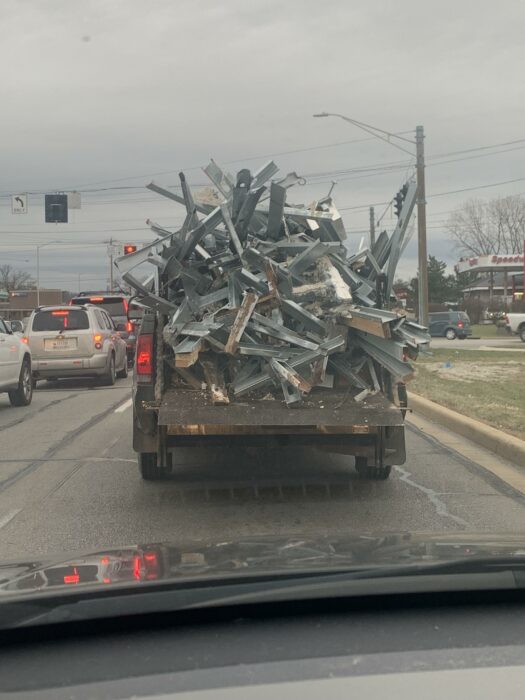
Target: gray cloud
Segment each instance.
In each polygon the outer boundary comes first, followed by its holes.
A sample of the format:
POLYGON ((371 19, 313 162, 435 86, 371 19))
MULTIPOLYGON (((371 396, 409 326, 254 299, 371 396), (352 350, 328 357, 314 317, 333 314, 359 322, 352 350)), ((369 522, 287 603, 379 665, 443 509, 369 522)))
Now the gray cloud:
MULTIPOLYGON (((0 8, 2 111, 0 192, 57 189, 134 176, 114 185, 144 185, 154 172, 173 171, 155 179, 175 184, 178 168, 203 164, 212 156, 224 161, 365 137, 361 132, 340 120, 312 120, 312 113, 330 109, 393 131, 403 131, 424 123, 429 155, 524 138, 525 89, 522 74, 525 51, 522 36, 525 8, 521 1, 504 0, 496 7, 487 1, 369 2, 258 1, 138 0, 72 2, 68 0, 5 0, 0 8)), ((143 223, 148 216, 167 225, 181 218, 180 208, 144 192, 86 193, 74 223, 65 227, 44 226, 40 198, 30 198, 30 213, 24 218, 11 216, 9 199, 0 199, 0 259, 31 260, 24 265, 34 269, 35 244, 48 240, 103 241, 113 236, 123 240, 146 240, 150 237, 143 223)), ((469 193, 434 198, 437 193, 525 176, 521 151, 478 159, 428 167, 429 250, 450 262, 456 257, 444 231, 445 213, 460 203, 469 193)), ((311 173, 403 160, 405 155, 380 141, 367 141, 275 158, 282 169, 311 173)), ((79 273, 104 275, 107 267, 104 243, 96 247, 68 249, 52 246, 45 248, 46 274, 60 284, 73 284, 79 273)), ((360 179, 340 180, 335 192, 339 206, 356 206, 389 200, 403 180, 403 170, 360 179)), ((366 208, 344 211, 345 222, 356 244, 369 222, 366 208)), ((293 194, 293 199, 308 201, 326 192, 329 184, 324 182, 293 194)), ((479 192, 484 197, 525 191, 525 182, 479 192)), ((413 273, 417 256, 413 243, 400 264, 400 273, 413 273)), ((203 182, 202 173, 189 171, 192 181, 203 182)), ((384 224, 393 225, 387 212, 384 224)))

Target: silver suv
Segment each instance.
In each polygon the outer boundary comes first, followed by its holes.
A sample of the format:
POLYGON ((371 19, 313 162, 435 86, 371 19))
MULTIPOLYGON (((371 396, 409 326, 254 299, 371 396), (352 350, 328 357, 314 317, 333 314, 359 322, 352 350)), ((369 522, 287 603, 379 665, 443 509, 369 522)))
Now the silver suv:
POLYGON ((58 306, 40 307, 33 312, 28 322, 26 330, 26 338, 32 354, 33 375, 35 379, 55 379, 69 377, 100 377, 104 385, 114 385, 116 377, 125 378, 127 374, 126 342, 121 338, 111 318, 107 312, 92 305, 76 306, 58 306))

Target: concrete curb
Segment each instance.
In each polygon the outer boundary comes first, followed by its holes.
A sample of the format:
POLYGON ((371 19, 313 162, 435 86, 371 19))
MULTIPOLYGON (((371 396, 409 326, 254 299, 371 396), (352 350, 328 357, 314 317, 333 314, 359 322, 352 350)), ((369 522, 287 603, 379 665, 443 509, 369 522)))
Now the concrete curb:
POLYGON ((494 453, 514 463, 520 467, 525 468, 525 441, 491 427, 481 422, 444 407, 432 401, 410 392, 408 398, 408 407, 414 410, 414 412, 451 430, 467 438, 494 453))

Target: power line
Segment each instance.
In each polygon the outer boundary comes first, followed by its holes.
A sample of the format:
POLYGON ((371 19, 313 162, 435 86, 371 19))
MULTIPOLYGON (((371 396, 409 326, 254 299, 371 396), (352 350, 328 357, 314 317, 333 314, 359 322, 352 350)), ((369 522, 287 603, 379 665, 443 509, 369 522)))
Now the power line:
MULTIPOLYGON (((142 185, 130 186, 107 187, 94 190, 79 190, 80 187, 89 187, 101 184, 129 181, 135 179, 153 177, 170 174, 181 171, 201 170, 201 166, 191 166, 186 168, 179 168, 171 170, 99 181, 62 188, 48 188, 48 190, 41 190, 29 189, 28 194, 35 195, 44 194, 48 191, 79 191, 84 194, 108 191, 145 189, 142 185)), ((313 151, 355 143, 360 143, 375 140, 374 136, 362 139, 357 139, 290 150, 236 159, 222 162, 226 165, 260 159, 313 151)), ((515 139, 517 140, 503 142, 427 156, 427 161, 455 155, 467 154, 482 150, 488 150, 504 146, 511 146, 519 144, 525 144, 525 139, 515 139)), ((304 177, 328 176, 335 173, 347 174, 364 171, 376 167, 382 169, 394 166, 404 166, 411 161, 397 161, 391 163, 357 167, 352 169, 327 171, 323 173, 312 173, 304 177)), ((192 183, 191 187, 201 187, 206 186, 210 183, 192 183)), ((515 149, 507 149, 496 153, 510 152, 525 147, 525 145, 515 149)), ((0 193, 1 198, 10 197, 12 193, 4 192, 0 193)), ((464 159, 456 159, 448 162, 456 162, 464 159)), ((398 134, 412 133, 410 130, 398 134)), ((171 187, 179 187, 179 185, 167 185, 171 187)))
MULTIPOLYGON (((427 195, 427 198, 431 198, 481 189, 489 188, 502 185, 511 184, 517 182, 525 181, 525 177, 521 177, 510 180, 464 188, 438 193, 427 195)), ((349 206, 345 207, 339 206, 337 210, 341 211, 365 209, 371 206, 380 206, 390 204, 392 200, 388 202, 377 202, 364 205, 349 206)))

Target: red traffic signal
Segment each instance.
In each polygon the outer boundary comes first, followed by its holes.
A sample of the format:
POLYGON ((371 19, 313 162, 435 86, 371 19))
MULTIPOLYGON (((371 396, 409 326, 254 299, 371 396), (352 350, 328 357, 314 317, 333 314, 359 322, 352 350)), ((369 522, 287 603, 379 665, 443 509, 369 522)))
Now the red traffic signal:
POLYGON ((126 255, 133 253, 137 251, 137 246, 132 244, 125 244, 123 248, 125 256, 126 255))

